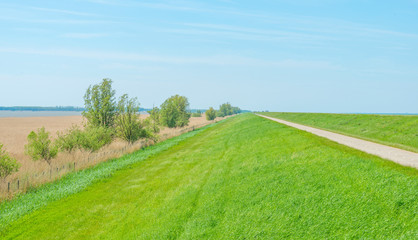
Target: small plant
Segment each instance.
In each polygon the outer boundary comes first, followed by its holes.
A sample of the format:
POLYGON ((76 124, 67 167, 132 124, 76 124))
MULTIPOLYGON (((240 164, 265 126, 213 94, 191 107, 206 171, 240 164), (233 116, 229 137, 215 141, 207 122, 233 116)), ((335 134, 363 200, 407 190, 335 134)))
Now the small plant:
POLYGON ((46 132, 44 127, 40 128, 36 133, 33 131, 28 135, 27 140, 28 138, 28 143, 25 147, 25 153, 31 157, 35 161, 42 159, 48 163, 51 167, 51 160, 56 156, 58 152, 58 148, 55 146, 51 144, 51 140, 49 138, 49 132, 46 132))
POLYGON ((17 172, 20 166, 20 165, 14 158, 10 157, 8 153, 3 149, 3 144, 0 144, 0 178, 4 179, 3 180, 8 176, 15 172, 17 172))
POLYGON ((205 112, 206 118, 206 119, 210 121, 210 120, 214 120, 216 117, 216 112, 213 107, 211 107, 205 112))

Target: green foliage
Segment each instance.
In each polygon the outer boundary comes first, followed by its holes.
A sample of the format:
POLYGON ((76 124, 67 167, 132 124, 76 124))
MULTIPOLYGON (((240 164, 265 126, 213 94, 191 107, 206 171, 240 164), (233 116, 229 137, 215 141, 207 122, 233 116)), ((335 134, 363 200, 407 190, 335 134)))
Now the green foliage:
POLYGON ((197 110, 197 111, 191 114, 191 117, 201 117, 202 115, 201 111, 199 110, 197 110))
POLYGON ((302 124, 356 137, 411 151, 418 152, 418 116, 414 115, 387 115, 365 114, 337 114, 315 113, 263 113, 263 115, 274 117, 293 122, 302 124))
POLYGON ((104 146, 111 143, 113 138, 114 131, 111 129, 102 126, 98 127, 92 127, 88 126, 82 133, 83 133, 81 144, 81 148, 89 151, 93 152, 98 150, 104 146))
POLYGON ((94 127, 109 127, 113 126, 116 113, 115 91, 112 88, 112 79, 103 79, 102 83, 97 85, 89 86, 84 96, 85 106, 86 110, 82 113, 84 117, 88 120, 88 124, 94 127))
POLYGON ((145 120, 147 120, 146 125, 150 127, 151 130, 153 134, 159 133, 160 129, 159 127, 160 121, 160 109, 157 107, 153 107, 153 109, 147 112, 151 115, 145 120))
POLYGON ((216 112, 213 107, 210 107, 205 113, 207 121, 208 120, 214 120, 216 117, 216 112))
POLYGON ((415 169, 407 168, 338 144, 320 137, 249 114, 244 114, 225 121, 181 142, 170 142, 170 146, 165 148, 153 147, 72 175, 56 183, 48 185, 13 202, 6 202, 0 209, 0 239, 76 239, 83 238, 106 239, 415 239, 418 233, 417 222, 418 201, 417 197, 418 173, 415 169), (123 165, 125 169, 114 174, 123 165))
POLYGON ((188 111, 189 105, 188 99, 183 96, 175 95, 166 100, 161 106, 160 115, 160 120, 162 125, 170 128, 186 126, 189 122, 190 114, 188 111))
POLYGON ((102 126, 96 127, 88 126, 82 131, 78 126, 74 126, 65 133, 59 133, 56 142, 56 146, 61 150, 70 152, 76 149, 85 150, 93 152, 98 150, 102 147, 112 142, 113 136, 113 130, 102 126))
POLYGON ((117 107, 117 115, 115 123, 116 123, 116 132, 117 136, 126 141, 130 143, 133 143, 139 139, 139 138, 146 137, 146 133, 142 126, 140 121, 138 117, 139 105, 136 98, 129 99, 128 95, 124 93, 124 95, 120 97, 117 107))
POLYGON ((240 108, 236 107, 234 107, 229 103, 225 103, 221 105, 218 112, 217 111, 217 116, 219 117, 223 117, 235 114, 237 114, 241 112, 240 108))
POLYGON ((49 132, 46 132, 44 127, 38 129, 37 132, 32 131, 27 137, 28 143, 25 147, 25 153, 28 155, 35 161, 42 159, 46 161, 50 166, 51 164, 51 160, 56 156, 58 152, 58 148, 52 144, 51 140, 49 138, 49 132))
POLYGON ((61 151, 64 151, 71 152, 76 149, 82 149, 82 144, 84 136, 83 132, 77 125, 73 125, 66 133, 62 132, 57 133, 58 137, 56 141, 56 146, 58 146, 61 151))
POLYGON ((4 179, 8 176, 15 172, 17 172, 20 166, 20 164, 14 158, 10 157, 8 153, 3 149, 3 144, 0 144, 0 178, 4 179))

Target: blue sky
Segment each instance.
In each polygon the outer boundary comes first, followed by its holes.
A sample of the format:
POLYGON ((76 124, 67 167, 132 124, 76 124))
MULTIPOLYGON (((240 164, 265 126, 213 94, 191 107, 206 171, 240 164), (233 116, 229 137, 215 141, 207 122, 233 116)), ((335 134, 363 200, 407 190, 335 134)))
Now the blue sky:
POLYGON ((49 106, 62 105, 83 106, 83 95, 88 86, 99 82, 104 78, 112 78, 118 95, 125 93, 137 97, 144 108, 160 104, 169 96, 179 94, 187 96, 192 108, 205 108, 218 105, 227 101, 244 109, 272 111, 418 113, 418 0, 393 1, 303 0, 248 1, 228 0, 198 1, 127 1, 105 0, 31 1, 0 1, 0 106, 29 105, 49 106))

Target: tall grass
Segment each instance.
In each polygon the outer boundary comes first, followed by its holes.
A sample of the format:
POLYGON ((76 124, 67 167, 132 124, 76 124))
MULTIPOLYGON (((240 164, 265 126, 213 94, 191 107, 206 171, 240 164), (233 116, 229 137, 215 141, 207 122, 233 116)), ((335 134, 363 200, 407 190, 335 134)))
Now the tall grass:
POLYGON ((316 113, 261 113, 264 115, 302 124, 352 136, 403 149, 415 152, 418 152, 418 115, 387 115, 365 114, 338 114, 316 113))

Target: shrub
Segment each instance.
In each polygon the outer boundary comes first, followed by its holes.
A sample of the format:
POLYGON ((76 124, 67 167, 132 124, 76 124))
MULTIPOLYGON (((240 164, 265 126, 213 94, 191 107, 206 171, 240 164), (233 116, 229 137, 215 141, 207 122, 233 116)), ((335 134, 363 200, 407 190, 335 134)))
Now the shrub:
POLYGON ((81 114, 88 120, 88 124, 97 127, 109 127, 113 126, 116 113, 115 91, 112 88, 112 79, 103 79, 102 83, 97 85, 89 86, 84 96, 85 106, 85 111, 81 114))
POLYGON ((78 126, 74 126, 65 133, 59 133, 56 142, 56 146, 62 151, 71 152, 76 149, 85 150, 92 152, 99 150, 102 147, 112 142, 113 136, 113 132, 110 128, 100 127, 86 126, 85 130, 81 130, 78 126))
POLYGON ((201 117, 202 115, 201 111, 199 110, 197 110, 197 111, 191 114, 191 117, 201 117))
POLYGON ((8 153, 3 149, 3 145, 1 143, 0 146, 0 178, 4 179, 3 180, 8 176, 15 172, 17 172, 20 166, 20 165, 14 158, 10 157, 8 153))
POLYGON ((147 112, 151 115, 144 121, 145 125, 149 127, 154 134, 158 133, 160 130, 159 126, 160 120, 160 109, 157 107, 153 107, 153 109, 147 112))
POLYGON ((162 125, 171 128, 178 127, 182 127, 187 125, 190 117, 190 113, 188 113, 189 103, 186 97, 177 95, 175 95, 166 100, 161 106, 160 117, 160 121, 162 125))
POLYGON ((83 140, 84 135, 82 130, 76 125, 73 125, 67 132, 67 133, 58 132, 58 137, 56 141, 56 146, 62 151, 72 152, 73 150, 77 149, 81 149, 81 143, 83 140))
POLYGON ((216 112, 213 107, 210 107, 205 113, 207 121, 208 120, 214 120, 216 117, 216 112))
POLYGON ((142 126, 137 114, 139 110, 139 104, 136 98, 129 99, 127 94, 124 94, 120 99, 118 103, 117 112, 118 112, 115 123, 116 123, 116 132, 117 136, 124 140, 130 142, 128 143, 133 143, 142 137, 146 137, 146 133, 142 126))
POLYGON ((57 147, 52 145, 50 140, 49 137, 49 132, 46 132, 44 127, 43 127, 39 129, 38 129, 36 133, 33 131, 28 135, 27 140, 28 138, 28 143, 25 147, 25 153, 30 156, 31 156, 34 161, 36 161, 42 159, 48 163, 51 167, 51 160, 57 155, 58 149, 57 147))

